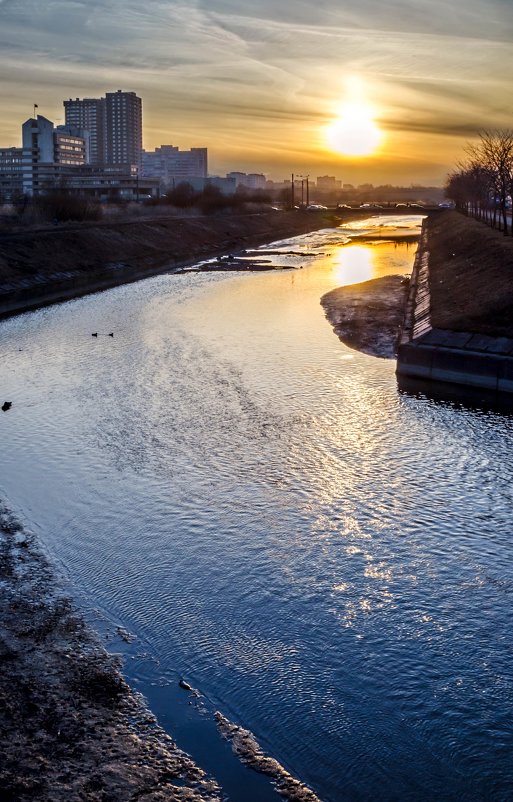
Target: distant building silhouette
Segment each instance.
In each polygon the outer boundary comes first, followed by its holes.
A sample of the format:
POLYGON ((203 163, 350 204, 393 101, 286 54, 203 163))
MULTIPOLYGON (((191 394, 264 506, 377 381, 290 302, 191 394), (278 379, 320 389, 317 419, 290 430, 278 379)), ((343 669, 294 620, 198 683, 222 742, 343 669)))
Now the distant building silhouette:
POLYGON ((316 184, 317 189, 322 192, 327 192, 336 190, 341 188, 342 184, 342 181, 337 179, 333 176, 326 175, 317 177, 316 184))
POLYGON ((141 174, 145 177, 159 178, 164 186, 171 187, 178 185, 181 181, 188 181, 193 178, 204 179, 208 176, 208 153, 207 148, 192 148, 188 150, 180 151, 178 147, 170 145, 163 145, 152 151, 142 151, 141 166, 141 174))
POLYGON ((227 174, 227 178, 234 179, 236 183, 236 187, 243 187, 254 190, 259 189, 266 189, 266 180, 265 175, 253 173, 248 174, 241 172, 234 171, 227 174))

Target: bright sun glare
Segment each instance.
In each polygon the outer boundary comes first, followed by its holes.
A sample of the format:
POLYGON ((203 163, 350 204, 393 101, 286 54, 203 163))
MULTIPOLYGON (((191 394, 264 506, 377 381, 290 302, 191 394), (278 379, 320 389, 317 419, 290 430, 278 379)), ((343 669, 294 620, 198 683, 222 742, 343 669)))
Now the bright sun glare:
POLYGON ((368 106, 358 103, 348 103, 343 106, 339 118, 332 123, 327 130, 327 140, 331 149, 344 155, 356 157, 370 155, 376 150, 380 143, 382 135, 379 129, 373 120, 372 113, 368 106))

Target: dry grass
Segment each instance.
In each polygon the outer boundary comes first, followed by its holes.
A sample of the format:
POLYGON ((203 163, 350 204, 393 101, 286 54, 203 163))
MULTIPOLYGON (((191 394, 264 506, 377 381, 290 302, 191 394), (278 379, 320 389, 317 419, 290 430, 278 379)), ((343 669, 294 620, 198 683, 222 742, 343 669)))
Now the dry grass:
POLYGON ((442 215, 431 217, 428 221, 428 243, 429 257, 432 325, 437 328, 459 331, 468 331, 495 336, 513 337, 513 239, 457 212, 448 212, 442 215))

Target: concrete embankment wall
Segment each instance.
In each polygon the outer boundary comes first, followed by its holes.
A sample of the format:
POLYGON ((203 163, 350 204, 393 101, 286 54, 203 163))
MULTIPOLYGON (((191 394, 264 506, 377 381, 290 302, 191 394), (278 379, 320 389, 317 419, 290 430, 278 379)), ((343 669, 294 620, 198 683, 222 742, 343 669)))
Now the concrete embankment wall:
POLYGON ((206 258, 314 230, 330 224, 319 214, 272 213, 186 218, 173 217, 112 223, 97 223, 65 226, 0 235, 0 318, 140 279, 206 258))
POLYGON ((451 397, 513 404, 513 338, 493 336, 471 332, 436 328, 432 327, 429 264, 429 224, 425 222, 413 270, 404 324, 398 349, 397 372, 400 384, 410 390, 433 390, 438 395, 444 395, 444 388, 451 397))

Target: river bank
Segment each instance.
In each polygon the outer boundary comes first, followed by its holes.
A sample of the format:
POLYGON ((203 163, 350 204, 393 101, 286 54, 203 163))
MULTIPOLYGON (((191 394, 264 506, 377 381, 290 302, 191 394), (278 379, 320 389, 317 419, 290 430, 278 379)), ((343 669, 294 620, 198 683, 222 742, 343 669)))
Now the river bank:
POLYGON ((311 231, 330 224, 329 217, 319 213, 265 212, 261 213, 184 218, 172 217, 123 222, 70 225, 2 235, 0 239, 0 318, 137 280, 202 260, 260 245, 267 242, 311 231))
POLYGON ((418 389, 443 397, 448 393, 458 400, 511 407, 513 396, 513 241, 479 222, 451 211, 439 219, 427 219, 413 272, 404 325, 399 346, 397 371, 402 388, 415 391, 415 383, 420 382, 418 389))
POLYGON ((81 616, 59 588, 52 568, 30 533, 22 529, 4 507, 0 507, 0 657, 3 669, 0 673, 0 788, 3 802, 67 802, 96 799, 164 801, 217 802, 221 799, 220 788, 172 740, 159 726, 141 698, 131 690, 122 678, 118 661, 108 654, 86 626, 81 616))

